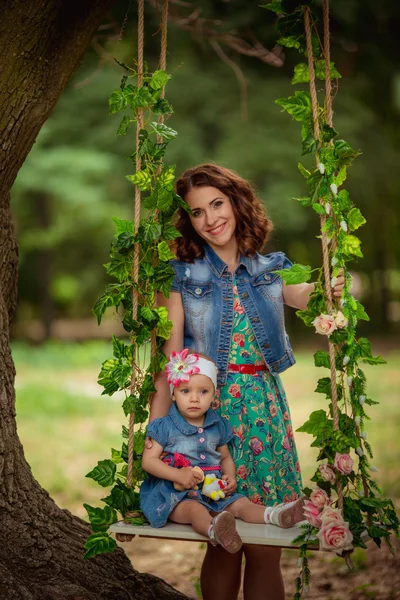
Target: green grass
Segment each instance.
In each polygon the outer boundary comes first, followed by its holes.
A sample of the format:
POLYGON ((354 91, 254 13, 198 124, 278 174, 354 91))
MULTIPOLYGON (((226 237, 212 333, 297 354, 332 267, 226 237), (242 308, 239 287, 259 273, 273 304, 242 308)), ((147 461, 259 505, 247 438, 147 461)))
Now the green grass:
MULTIPOLYGON (((111 447, 119 448, 121 444, 121 425, 127 423, 121 408, 121 398, 101 396, 102 389, 96 383, 101 361, 111 356, 110 344, 96 341, 79 344, 52 342, 37 348, 19 343, 13 344, 13 356, 17 371, 16 385, 17 391, 17 422, 19 434, 34 475, 60 505, 83 517, 87 514, 82 507, 83 501, 94 505, 109 492, 84 477, 99 460, 109 457, 111 447)), ((400 438, 399 434, 400 412, 399 394, 400 384, 400 352, 392 352, 386 356, 389 364, 377 367, 365 366, 368 382, 368 395, 381 403, 367 409, 372 420, 364 427, 375 454, 373 462, 380 470, 375 479, 383 487, 384 495, 400 501, 400 438)), ((313 392, 318 378, 327 374, 327 370, 314 368, 311 351, 296 351, 297 364, 282 375, 286 389, 295 430, 304 422, 312 411, 326 406, 323 396, 313 392)), ((314 471, 316 451, 309 447, 312 439, 308 434, 295 433, 305 485, 314 471)))

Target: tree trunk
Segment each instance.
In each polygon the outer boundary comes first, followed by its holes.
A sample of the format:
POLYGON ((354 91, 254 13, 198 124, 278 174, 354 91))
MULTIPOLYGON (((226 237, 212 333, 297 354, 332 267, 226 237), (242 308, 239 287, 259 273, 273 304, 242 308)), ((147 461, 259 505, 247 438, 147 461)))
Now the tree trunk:
POLYGON ((18 256, 10 208, 10 188, 39 131, 83 56, 95 31, 114 0, 81 0, 77 2, 58 0, 32 0, 28 3, 16 0, 3 0, 0 9, 0 54, 2 58, 0 72, 0 442, 0 525, 3 536, 0 551, 0 599, 5 600, 73 600, 184 599, 185 597, 157 578, 135 571, 122 550, 88 560, 83 561, 83 544, 90 531, 88 525, 65 510, 61 510, 33 478, 17 434, 15 416, 14 368, 9 345, 9 326, 16 307, 18 256))

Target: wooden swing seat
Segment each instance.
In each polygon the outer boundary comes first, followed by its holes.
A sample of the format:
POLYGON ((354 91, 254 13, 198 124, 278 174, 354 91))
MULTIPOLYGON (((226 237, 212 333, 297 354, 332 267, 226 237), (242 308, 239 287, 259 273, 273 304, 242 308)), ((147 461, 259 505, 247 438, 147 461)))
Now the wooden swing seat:
MULTIPOLYGON (((236 519, 237 530, 244 544, 248 544, 272 546, 291 548, 298 548, 301 544, 292 544, 293 540, 300 535, 303 531, 299 526, 285 529, 272 525, 252 524, 236 519)), ((160 528, 154 528, 150 526, 141 526, 133 525, 121 521, 110 526, 110 531, 116 534, 124 534, 142 537, 166 539, 186 541, 207 542, 208 538, 195 532, 190 525, 185 525, 169 522, 164 526, 160 528)), ((318 546, 316 546, 312 549, 318 550, 318 546)))

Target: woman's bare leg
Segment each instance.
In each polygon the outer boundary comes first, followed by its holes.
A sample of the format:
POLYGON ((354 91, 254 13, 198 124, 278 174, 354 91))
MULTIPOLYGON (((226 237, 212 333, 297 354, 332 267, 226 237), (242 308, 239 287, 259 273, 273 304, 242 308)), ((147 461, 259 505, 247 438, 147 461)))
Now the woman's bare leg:
POLYGON ((220 546, 213 546, 209 543, 202 567, 200 581, 203 600, 233 600, 237 600, 240 587, 241 579, 242 551, 233 554, 229 554, 220 546))
POLYGON ((244 600, 284 600, 285 596, 282 576, 280 566, 281 549, 275 547, 252 545, 244 545, 244 551, 246 562, 243 587, 244 595, 244 600))

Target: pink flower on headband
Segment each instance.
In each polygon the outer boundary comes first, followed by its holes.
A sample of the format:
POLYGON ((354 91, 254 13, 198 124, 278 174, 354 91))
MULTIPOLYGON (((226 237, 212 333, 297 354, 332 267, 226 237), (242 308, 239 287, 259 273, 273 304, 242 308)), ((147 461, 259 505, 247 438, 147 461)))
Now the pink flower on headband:
POLYGON ((189 350, 185 349, 180 352, 172 352, 168 363, 165 368, 168 383, 176 387, 183 383, 189 382, 191 374, 192 375, 200 372, 200 368, 195 364, 200 357, 196 354, 188 354, 189 350))

